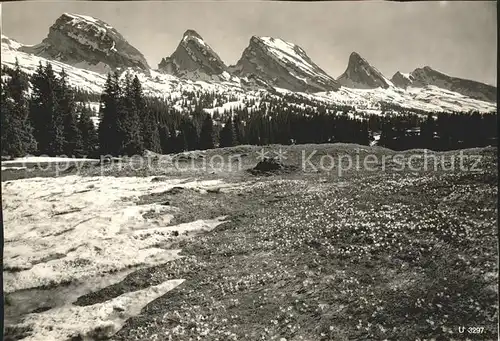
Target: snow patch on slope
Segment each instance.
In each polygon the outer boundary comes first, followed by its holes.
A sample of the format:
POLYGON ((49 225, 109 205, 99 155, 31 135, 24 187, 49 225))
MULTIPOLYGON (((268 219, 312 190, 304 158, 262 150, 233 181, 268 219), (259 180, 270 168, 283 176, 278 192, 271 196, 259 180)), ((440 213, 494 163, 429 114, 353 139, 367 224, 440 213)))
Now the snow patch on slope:
POLYGON ((103 26, 108 29, 114 30, 115 29, 111 26, 93 17, 85 15, 66 13, 63 14, 68 17, 72 18, 72 22, 73 24, 78 26, 80 24, 91 24, 95 27, 100 31, 105 33, 105 29, 103 31, 101 26, 103 26))
POLYGON ((303 71, 310 74, 318 76, 324 76, 321 74, 317 73, 314 66, 308 61, 301 56, 306 54, 301 48, 294 44, 290 43, 278 38, 268 37, 259 37, 266 45, 271 53, 275 55, 279 59, 295 64, 297 66, 303 71))
POLYGON ((40 63, 45 66, 49 62, 51 63, 55 72, 60 73, 64 69, 68 76, 69 82, 73 86, 92 93, 101 93, 105 83, 106 76, 95 72, 74 67, 64 63, 47 59, 23 52, 11 50, 2 41, 1 58, 2 65, 6 65, 10 68, 15 68, 16 57, 22 70, 29 75, 31 75, 35 73, 40 63))
POLYGON ((102 62, 100 62, 96 64, 91 64, 87 62, 81 62, 75 63, 73 66, 77 68, 84 69, 101 74, 107 75, 106 74, 112 71, 110 67, 102 62))
POLYGON ((77 306, 69 305, 56 308, 40 313, 29 314, 18 327, 27 327, 33 329, 32 335, 22 339, 26 341, 63 341, 74 338, 85 340, 101 339, 110 337, 123 327, 126 320, 133 316, 138 315, 145 306, 152 301, 164 295, 171 290, 183 283, 184 279, 177 279, 167 281, 155 286, 133 292, 129 292, 105 302, 87 306, 77 306))
POLYGON ((199 230, 210 229, 222 223, 222 218, 195 222, 174 226, 168 226, 177 208, 157 204, 137 205, 138 196, 163 192, 175 186, 196 189, 200 191, 220 186, 222 180, 196 181, 185 182, 179 179, 151 183, 152 177, 134 178, 64 176, 57 178, 31 178, 2 183, 5 243, 4 254, 4 291, 8 292, 66 282, 81 281, 88 278, 131 267, 150 266, 167 262, 179 258, 179 250, 165 250, 158 245, 172 240, 172 232, 189 233, 199 230), (160 213, 151 218, 146 217, 152 213, 160 213))
POLYGON ((51 163, 57 163, 76 162, 80 162, 99 161, 99 159, 76 158, 64 157, 60 157, 38 156, 26 156, 18 158, 11 160, 2 161, 2 164, 20 164, 18 163, 25 164, 30 164, 51 163))
POLYGON ((25 46, 24 45, 14 40, 9 38, 6 36, 2 34, 1 37, 2 49, 11 50, 16 50, 23 46, 25 46))
POLYGON ((380 102, 384 102, 398 105, 404 108, 421 110, 429 112, 436 112, 443 111, 450 112, 454 111, 463 112, 475 111, 484 112, 492 112, 496 111, 496 107, 494 103, 473 99, 451 91, 446 90, 433 86, 429 86, 421 88, 408 88, 406 91, 400 88, 392 87, 385 89, 380 88, 370 89, 357 89, 342 87, 338 92, 326 92, 313 94, 316 97, 342 104, 351 105, 360 111, 368 109, 380 109, 380 102))
POLYGON ((213 116, 214 113, 217 112, 222 113, 226 111, 226 112, 232 110, 239 109, 245 106, 245 104, 240 100, 236 101, 231 101, 223 104, 223 105, 213 108, 206 108, 202 110, 207 113, 208 113, 213 116))

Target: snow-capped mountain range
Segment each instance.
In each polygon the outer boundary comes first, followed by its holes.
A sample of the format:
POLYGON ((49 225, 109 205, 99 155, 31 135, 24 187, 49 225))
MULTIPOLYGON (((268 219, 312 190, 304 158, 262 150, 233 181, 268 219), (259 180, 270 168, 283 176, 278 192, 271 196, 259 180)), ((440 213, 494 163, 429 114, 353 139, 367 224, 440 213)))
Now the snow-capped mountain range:
POLYGON ((128 71, 137 75, 142 82, 145 93, 152 96, 172 98, 177 109, 182 110, 182 92, 187 91, 208 91, 226 95, 227 101, 214 108, 206 108, 207 112, 245 106, 273 96, 279 97, 289 93, 316 103, 354 106, 357 112, 380 113, 382 104, 391 104, 404 108, 429 112, 438 111, 466 111, 496 112, 496 88, 479 82, 448 76, 429 67, 418 68, 408 74, 397 72, 390 80, 356 52, 351 53, 346 71, 336 80, 315 64, 301 47, 278 38, 252 36, 237 65, 227 66, 206 41, 195 30, 186 30, 176 50, 168 57, 162 59, 155 70, 150 67, 141 52, 130 44, 117 30, 101 20, 88 16, 65 13, 50 27, 48 35, 39 45, 27 46, 2 35, 2 66, 12 67, 17 59, 23 71, 33 75, 39 63, 51 62, 56 72, 64 68, 72 85, 88 92, 101 93, 108 72, 112 70, 128 71))

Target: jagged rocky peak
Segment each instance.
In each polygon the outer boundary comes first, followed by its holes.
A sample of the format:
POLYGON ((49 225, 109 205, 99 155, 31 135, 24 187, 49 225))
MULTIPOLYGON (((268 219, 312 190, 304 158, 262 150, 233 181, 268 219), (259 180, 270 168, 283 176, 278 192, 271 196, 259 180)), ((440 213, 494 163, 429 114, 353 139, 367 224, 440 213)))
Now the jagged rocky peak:
POLYGON ((336 90, 340 88, 339 84, 309 58, 304 50, 297 45, 290 43, 278 38, 252 36, 249 45, 244 51, 240 59, 237 64, 229 68, 231 73, 244 78, 249 78, 260 79, 272 86, 287 89, 292 91, 313 92, 336 90))
POLYGON ((196 31, 189 29, 183 35, 183 37, 175 51, 171 56, 162 59, 158 66, 159 71, 179 77, 195 80, 225 80, 230 78, 227 67, 217 54, 203 39, 196 31))
POLYGON ((416 87, 434 86, 461 94, 472 98, 490 102, 496 102, 497 98, 497 89, 496 87, 479 82, 471 80, 454 77, 445 74, 434 69, 429 66, 423 66, 425 67, 415 69, 414 71, 407 75, 407 80, 402 82, 395 82, 395 85, 399 87, 405 88, 409 86, 416 87))
POLYGON ((127 41, 116 29, 101 20, 89 16, 76 14, 63 13, 50 28, 48 36, 38 45, 21 47, 21 50, 49 59, 60 61, 78 67, 94 71, 105 73, 118 68, 134 68, 149 72, 149 66, 141 52, 131 45, 127 41))
POLYGON ((413 84, 412 83, 412 78, 411 74, 402 73, 398 71, 392 76, 391 81, 395 86, 406 89, 408 87, 413 84))
POLYGON ((183 38, 196 38, 200 40, 204 40, 203 39, 196 31, 192 29, 189 29, 183 34, 183 38))
POLYGON ((389 88, 392 84, 381 72, 371 65, 356 52, 352 52, 349 58, 348 65, 345 71, 337 80, 340 84, 347 87, 365 89, 371 89, 380 87, 383 88, 389 88))

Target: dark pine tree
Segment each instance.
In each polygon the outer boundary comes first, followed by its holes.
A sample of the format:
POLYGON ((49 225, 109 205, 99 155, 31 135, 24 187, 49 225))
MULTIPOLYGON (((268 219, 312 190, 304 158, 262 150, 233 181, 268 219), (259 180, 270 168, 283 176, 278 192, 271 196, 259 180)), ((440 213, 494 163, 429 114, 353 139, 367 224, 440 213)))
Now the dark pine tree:
POLYGON ((49 109, 48 113, 50 116, 48 134, 50 139, 48 143, 48 149, 46 153, 51 156, 53 156, 65 154, 65 147, 66 143, 65 138, 65 113, 61 110, 60 106, 64 99, 58 97, 61 95, 60 88, 60 81, 56 78, 52 66, 49 62, 44 70, 47 81, 48 89, 47 93, 53 97, 49 101, 49 109))
POLYGON ((357 143, 363 145, 369 145, 370 143, 369 132, 368 125, 368 121, 364 120, 360 123, 360 135, 358 140, 357 143))
POLYGON ((54 156, 63 153, 64 139, 64 130, 62 117, 58 113, 58 103, 56 96, 57 86, 58 82, 53 71, 51 64, 49 63, 44 67, 40 64, 31 80, 32 86, 32 91, 30 113, 30 117, 34 127, 34 136, 38 143, 38 153, 54 156))
POLYGON ((200 137, 200 149, 211 149, 215 147, 215 139, 213 123, 212 117, 208 114, 207 114, 204 120, 201 128, 200 137))
POLYGON ((172 147, 169 140, 170 136, 169 130, 167 125, 166 124, 162 124, 159 128, 159 132, 160 144, 162 154, 167 154, 173 152, 172 147))
POLYGON ((233 120, 230 117, 226 122, 222 130, 220 131, 219 144, 220 147, 229 147, 234 146, 238 143, 237 142, 236 134, 234 130, 233 120))
POLYGON ((141 128, 139 116, 139 111, 142 109, 137 107, 136 102, 136 89, 130 73, 126 73, 118 113, 118 127, 119 135, 123 136, 123 139, 121 140, 120 153, 130 156, 142 154, 144 151, 144 146, 141 132, 141 128))
POLYGON ((236 138, 236 141, 235 145, 239 145, 247 143, 245 139, 244 126, 239 115, 235 115, 233 118, 233 122, 234 130, 236 138))
POLYGON ((60 75, 56 92, 58 101, 57 112, 58 120, 62 120, 63 124, 63 153, 67 156, 82 156, 84 152, 83 149, 81 136, 78 127, 78 120, 76 112, 76 105, 73 91, 67 83, 67 75, 63 69, 60 75))
POLYGON ((176 131, 178 130, 174 130, 174 131, 171 135, 171 141, 170 143, 172 147, 172 151, 175 153, 183 152, 188 150, 188 146, 187 139, 183 131, 182 130, 176 131))
POLYGON ((120 89, 118 81, 118 73, 112 74, 108 74, 107 80, 100 101, 100 121, 98 129, 98 136, 100 153, 103 155, 118 155, 123 137, 118 130, 118 111, 120 103, 120 89))
POLYGON ((427 119, 421 123, 420 128, 420 146, 421 148, 432 149, 435 129, 435 122, 432 114, 428 114, 427 119))
POLYGON ((138 116, 141 121, 141 132, 144 149, 152 151, 157 153, 161 153, 161 147, 158 126, 158 120, 155 112, 146 106, 146 102, 142 90, 142 86, 137 76, 136 75, 132 81, 132 90, 134 98, 134 105, 137 110, 138 116))
POLYGON ((42 150, 45 150, 48 142, 48 138, 46 135, 47 121, 43 119, 48 117, 44 116, 45 109, 44 104, 43 89, 45 81, 44 77, 43 66, 40 61, 35 73, 31 76, 32 92, 30 99, 30 108, 29 113, 30 121, 33 126, 33 134, 37 143, 37 152, 42 154, 42 150))
POLYGON ((79 113, 78 126, 79 133, 81 137, 82 153, 87 156, 93 157, 97 157, 97 150, 99 141, 96 129, 94 124, 91 118, 92 110, 88 107, 84 105, 80 105, 77 109, 79 113))
POLYGON ((181 134, 177 136, 181 137, 179 141, 179 146, 183 146, 183 150, 195 150, 199 148, 199 137, 197 133, 196 129, 192 121, 188 117, 184 117, 180 125, 181 134), (185 142, 180 142, 181 139, 185 142))
POLYGON ((37 107, 34 110, 32 117, 37 117, 32 121, 40 123, 39 131, 41 135, 39 143, 40 145, 39 151, 50 156, 54 156, 64 154, 65 137, 64 136, 64 117, 62 113, 59 109, 59 98, 58 100, 59 81, 56 77, 51 64, 48 62, 42 71, 41 77, 38 76, 38 71, 35 77, 33 87, 33 96, 34 102, 37 107))
POLYGON ((28 102, 26 97, 26 93, 28 88, 28 81, 23 75, 16 59, 16 65, 11 75, 11 77, 7 82, 2 79, 1 94, 1 137, 2 155, 6 155, 14 157, 24 156, 28 153, 36 151, 37 144, 33 134, 33 129, 29 120, 28 102))
POLYGON ((390 122, 387 122, 382 125, 381 133, 379 141, 379 145, 389 148, 394 148, 394 139, 396 135, 395 136, 394 130, 390 122))

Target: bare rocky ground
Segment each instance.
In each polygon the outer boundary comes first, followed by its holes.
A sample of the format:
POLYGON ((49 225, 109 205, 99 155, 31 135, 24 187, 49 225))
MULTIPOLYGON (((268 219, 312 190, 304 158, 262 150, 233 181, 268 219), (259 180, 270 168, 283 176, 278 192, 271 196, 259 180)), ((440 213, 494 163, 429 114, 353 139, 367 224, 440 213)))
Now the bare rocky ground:
MULTIPOLYGON (((156 181, 173 178, 223 179, 233 183, 246 183, 239 191, 214 190, 203 192, 180 188, 140 197, 142 204, 157 203, 178 207, 172 224, 227 215, 228 222, 192 239, 179 238, 173 247, 180 248, 185 257, 165 264, 129 273, 123 281, 79 297, 75 304, 85 306, 105 301, 125 293, 161 283, 168 279, 183 278, 183 283, 146 306, 138 316, 130 318, 112 340, 434 340, 497 340, 498 307, 497 148, 485 148, 432 154, 444 160, 449 169, 426 170, 399 169, 399 163, 393 161, 379 162, 382 156, 395 156, 395 152, 383 148, 336 144, 332 145, 272 146, 265 150, 287 152, 284 164, 297 167, 292 171, 253 175, 249 170, 256 165, 255 154, 261 148, 247 146, 178 155, 183 169, 153 163, 152 169, 134 167, 134 161, 104 166, 89 165, 81 170, 81 174, 122 176, 157 175, 156 181), (350 169, 339 175, 337 167, 329 171, 302 167, 303 151, 308 155, 317 150, 310 160, 315 167, 320 165, 322 155, 362 157, 371 153, 379 158, 374 170, 350 169), (220 159, 217 167, 202 167, 214 154, 228 158, 241 154, 241 168, 220 159), (451 158, 461 154, 482 156, 478 164, 471 158, 465 161, 465 169, 450 169, 451 158), (459 332, 460 327, 479 327, 483 329, 459 332)), ((56 168, 45 171, 2 171, 2 181, 35 176, 55 176, 56 168)), ((407 161, 411 158, 414 169, 421 168, 423 151, 409 151, 400 155, 407 161)), ((30 331, 7 330, 7 337, 18 339, 30 331)), ((75 168, 63 174, 76 174, 75 168)))

